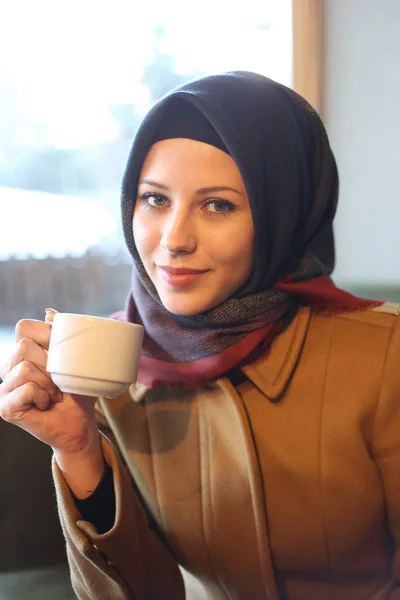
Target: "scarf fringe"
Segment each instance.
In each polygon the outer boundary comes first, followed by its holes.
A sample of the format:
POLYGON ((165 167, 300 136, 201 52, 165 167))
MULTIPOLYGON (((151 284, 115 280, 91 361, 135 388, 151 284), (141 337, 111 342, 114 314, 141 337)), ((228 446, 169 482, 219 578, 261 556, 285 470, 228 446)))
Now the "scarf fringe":
POLYGON ((336 315, 348 312, 357 312, 381 306, 385 300, 376 300, 359 297, 337 287, 330 277, 323 276, 308 280, 296 282, 289 276, 283 278, 274 286, 278 289, 283 290, 299 299, 302 304, 308 306, 316 312, 327 315, 336 315))

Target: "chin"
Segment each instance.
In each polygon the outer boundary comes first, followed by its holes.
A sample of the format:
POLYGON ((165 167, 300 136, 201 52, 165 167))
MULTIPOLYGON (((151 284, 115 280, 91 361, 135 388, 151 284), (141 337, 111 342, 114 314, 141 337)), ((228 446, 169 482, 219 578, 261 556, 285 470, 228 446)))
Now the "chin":
POLYGON ((208 309, 201 307, 194 307, 182 305, 176 306, 175 303, 163 303, 164 307, 171 313, 178 316, 188 316, 186 317, 194 316, 203 312, 208 309))
POLYGON ((194 316, 208 310, 215 305, 211 303, 198 302, 194 302, 189 299, 181 298, 180 300, 160 296, 161 301, 164 307, 171 313, 178 316, 194 316))

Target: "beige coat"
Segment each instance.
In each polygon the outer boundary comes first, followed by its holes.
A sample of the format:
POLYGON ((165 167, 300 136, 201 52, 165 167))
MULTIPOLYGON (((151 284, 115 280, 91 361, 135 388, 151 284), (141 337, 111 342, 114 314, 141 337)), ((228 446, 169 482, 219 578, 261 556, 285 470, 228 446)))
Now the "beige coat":
POLYGON ((185 598, 182 581, 183 574, 188 599, 201 598, 216 600, 400 600, 400 318, 397 305, 387 312, 369 311, 334 317, 311 314, 308 308, 301 309, 288 329, 277 338, 269 355, 243 369, 248 379, 235 389, 226 378, 196 392, 148 392, 138 389, 134 401, 128 393, 114 400, 99 400, 99 405, 127 466, 124 470, 112 445, 104 437, 103 444, 106 460, 113 468, 118 512, 113 529, 99 536, 91 524, 81 520, 62 477, 53 464, 61 521, 65 533, 74 586, 80 599, 179 600, 185 598), (129 474, 135 482, 132 490, 129 474))

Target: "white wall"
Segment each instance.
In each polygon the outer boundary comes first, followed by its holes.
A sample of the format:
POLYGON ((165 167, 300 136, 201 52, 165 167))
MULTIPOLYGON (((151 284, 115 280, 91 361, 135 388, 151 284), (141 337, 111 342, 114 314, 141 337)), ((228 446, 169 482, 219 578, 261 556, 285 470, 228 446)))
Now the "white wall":
POLYGON ((323 99, 322 114, 338 164, 340 180, 339 210, 336 221, 337 264, 334 276, 339 283, 367 283, 390 284, 398 286, 400 296, 400 0, 323 0, 323 99))

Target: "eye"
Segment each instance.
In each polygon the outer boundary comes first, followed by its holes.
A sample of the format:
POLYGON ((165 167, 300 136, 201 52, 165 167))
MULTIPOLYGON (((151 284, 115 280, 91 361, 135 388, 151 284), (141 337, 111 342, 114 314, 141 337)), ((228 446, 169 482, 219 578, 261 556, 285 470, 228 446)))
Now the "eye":
POLYGON ((233 212, 237 208, 234 204, 226 200, 225 199, 215 199, 207 200, 206 205, 206 210, 212 214, 221 214, 226 215, 233 212))
POLYGON ((145 193, 140 195, 139 198, 141 200, 149 207, 152 208, 161 208, 165 206, 167 202, 168 201, 166 197, 160 194, 156 194, 151 192, 147 192, 145 193))

